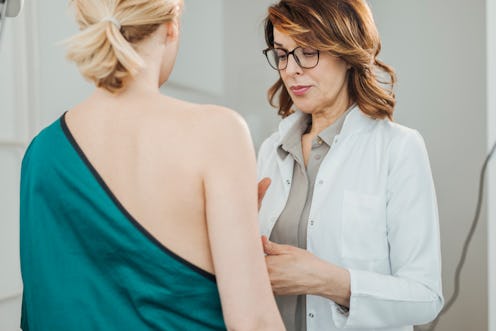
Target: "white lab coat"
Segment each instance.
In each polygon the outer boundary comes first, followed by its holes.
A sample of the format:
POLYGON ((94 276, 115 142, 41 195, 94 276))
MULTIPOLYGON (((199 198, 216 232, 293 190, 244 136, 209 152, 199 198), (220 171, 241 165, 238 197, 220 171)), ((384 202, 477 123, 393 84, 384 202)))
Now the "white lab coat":
MULTIPOLYGON (((307 231, 307 249, 320 258, 348 269, 351 277, 351 290, 350 309, 348 314, 343 313, 335 303, 328 299, 318 296, 307 295, 307 331, 336 330, 342 328, 349 330, 377 330, 400 331, 413 330, 413 325, 428 323, 436 317, 443 305, 441 274, 440 240, 436 197, 428 157, 422 137, 416 131, 386 120, 374 120, 355 107, 348 114, 340 133, 335 139, 317 174, 307 231)), ((259 215, 262 234, 269 236, 287 200, 290 190, 294 163, 290 154, 283 156, 276 152, 283 137, 294 124, 304 119, 304 114, 298 111, 280 122, 278 130, 260 146, 258 161, 258 178, 270 177, 272 182, 263 200, 259 215)))

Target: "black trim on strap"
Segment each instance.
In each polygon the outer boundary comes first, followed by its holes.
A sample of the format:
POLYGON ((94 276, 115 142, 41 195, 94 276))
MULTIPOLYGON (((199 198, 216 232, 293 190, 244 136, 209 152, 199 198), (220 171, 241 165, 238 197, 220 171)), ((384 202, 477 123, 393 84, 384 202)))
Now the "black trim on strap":
POLYGON ((65 112, 60 119, 62 129, 66 137, 77 153, 100 185, 111 199, 116 206, 131 223, 133 225, 154 244, 165 253, 199 274, 216 283, 216 279, 215 275, 193 264, 170 250, 157 239, 138 222, 127 210, 113 193, 98 172, 91 163, 75 139, 67 125, 65 118, 67 112, 65 112))

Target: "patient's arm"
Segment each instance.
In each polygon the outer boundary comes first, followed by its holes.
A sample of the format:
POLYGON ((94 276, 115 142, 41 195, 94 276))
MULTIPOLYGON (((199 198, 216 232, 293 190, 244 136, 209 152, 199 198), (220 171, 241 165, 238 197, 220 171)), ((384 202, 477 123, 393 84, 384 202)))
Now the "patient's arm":
POLYGON ((284 330, 283 324, 276 306, 270 285, 259 234, 257 215, 257 183, 255 154, 248 129, 243 119, 233 111, 218 108, 213 110, 210 119, 215 130, 209 132, 207 147, 204 157, 205 167, 204 182, 207 224, 212 256, 222 304, 225 322, 229 330, 284 330))

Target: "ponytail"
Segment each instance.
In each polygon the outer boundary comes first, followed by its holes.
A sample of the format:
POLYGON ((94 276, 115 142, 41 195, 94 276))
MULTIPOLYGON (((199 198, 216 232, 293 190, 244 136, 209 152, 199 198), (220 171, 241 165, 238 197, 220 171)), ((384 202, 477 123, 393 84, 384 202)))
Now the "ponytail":
POLYGON ((175 18, 178 14, 177 8, 181 0, 129 0, 125 1, 119 0, 73 0, 73 4, 76 12, 76 17, 81 30, 78 34, 72 37, 65 42, 67 50, 67 58, 76 63, 82 75, 97 86, 103 88, 112 93, 118 93, 124 89, 126 79, 136 75, 145 65, 143 60, 134 48, 134 44, 144 39, 157 30, 160 25, 175 18), (105 13, 114 13, 110 16, 106 16, 105 13))

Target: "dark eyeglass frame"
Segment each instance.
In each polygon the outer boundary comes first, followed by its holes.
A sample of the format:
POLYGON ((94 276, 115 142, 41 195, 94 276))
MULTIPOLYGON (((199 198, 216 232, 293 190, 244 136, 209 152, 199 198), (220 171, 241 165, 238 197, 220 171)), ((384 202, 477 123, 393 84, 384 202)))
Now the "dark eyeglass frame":
POLYGON ((314 66, 303 66, 300 61, 298 57, 295 53, 295 51, 299 49, 303 49, 305 47, 299 46, 290 51, 287 51, 287 50, 283 48, 273 47, 269 47, 263 50, 262 52, 265 56, 271 68, 272 68, 278 71, 286 69, 289 62, 289 55, 293 55, 293 57, 298 65, 300 67, 304 69, 310 69, 314 68, 318 65, 320 57, 320 51, 318 50, 313 50, 316 52, 317 60, 314 66), (287 60, 285 66, 281 68, 273 66, 269 58, 268 51, 278 50, 283 51, 286 55, 287 60))

